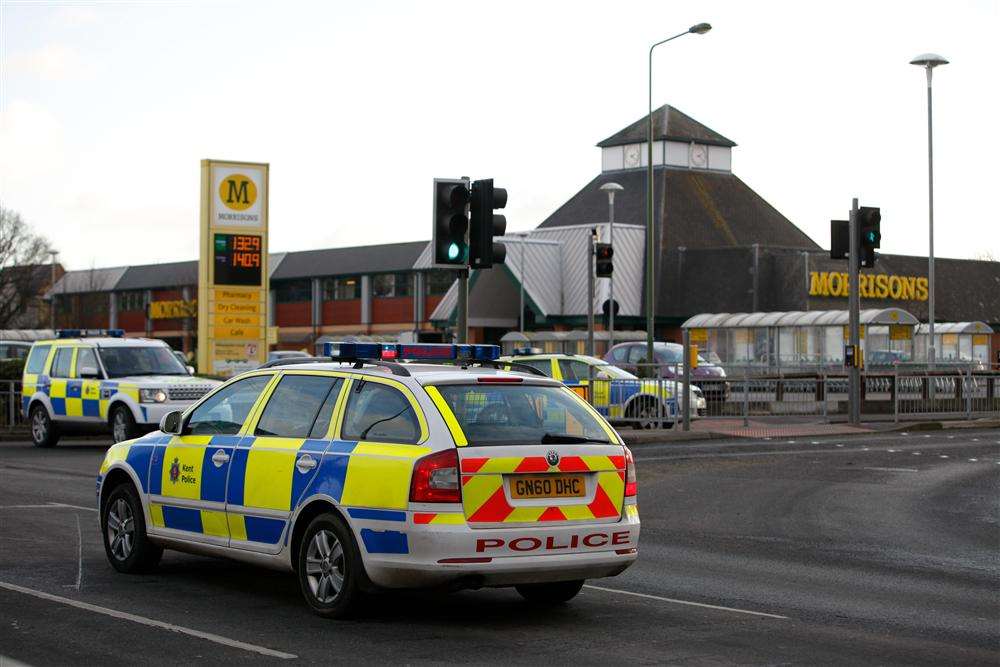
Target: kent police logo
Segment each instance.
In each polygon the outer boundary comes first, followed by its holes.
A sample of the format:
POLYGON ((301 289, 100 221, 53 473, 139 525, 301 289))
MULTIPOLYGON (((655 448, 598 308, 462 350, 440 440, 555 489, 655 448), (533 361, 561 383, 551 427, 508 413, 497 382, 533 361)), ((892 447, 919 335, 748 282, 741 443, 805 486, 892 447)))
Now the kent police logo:
POLYGON ((549 450, 546 455, 546 459, 550 466, 555 466, 559 464, 560 458, 559 453, 555 450, 549 450))
POLYGON ((221 180, 218 192, 220 199, 227 208, 237 211, 243 211, 253 206, 257 198, 257 188, 253 180, 246 175, 237 173, 226 176, 221 180))
POLYGON ((169 478, 172 483, 176 483, 180 475, 180 467, 179 460, 176 456, 169 470, 169 478))

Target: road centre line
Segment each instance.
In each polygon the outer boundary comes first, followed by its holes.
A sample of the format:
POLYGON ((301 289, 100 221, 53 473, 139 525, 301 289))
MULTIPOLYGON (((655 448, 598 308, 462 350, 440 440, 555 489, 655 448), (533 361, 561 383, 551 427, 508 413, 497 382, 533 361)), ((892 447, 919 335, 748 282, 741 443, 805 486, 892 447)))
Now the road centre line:
POLYGON ((92 604, 0 581, 0 588, 32 596, 41 599, 66 605, 119 619, 131 621, 136 623, 202 639, 222 645, 279 659, 296 659, 297 655, 283 652, 251 644, 217 635, 167 623, 153 619, 92 604))
POLYGON ((879 467, 865 467, 864 470, 880 471, 893 472, 911 472, 915 473, 920 471, 918 469, 908 468, 879 467))
POLYGON ((775 614, 747 610, 729 607, 707 604, 635 592, 609 588, 595 585, 585 584, 584 588, 626 595, 670 603, 711 609, 784 620, 788 620, 789 617, 775 614))

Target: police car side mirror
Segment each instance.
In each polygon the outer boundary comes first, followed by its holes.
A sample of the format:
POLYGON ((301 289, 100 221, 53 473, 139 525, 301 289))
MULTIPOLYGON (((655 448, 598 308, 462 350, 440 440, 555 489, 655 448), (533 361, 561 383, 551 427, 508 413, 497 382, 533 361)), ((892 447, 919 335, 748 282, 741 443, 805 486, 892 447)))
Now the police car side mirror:
POLYGON ((162 432, 166 434, 181 435, 182 425, 182 412, 178 411, 173 411, 164 415, 161 420, 159 427, 162 432))
POLYGON ((195 368, 192 366, 188 365, 185 367, 189 375, 195 375, 195 368))

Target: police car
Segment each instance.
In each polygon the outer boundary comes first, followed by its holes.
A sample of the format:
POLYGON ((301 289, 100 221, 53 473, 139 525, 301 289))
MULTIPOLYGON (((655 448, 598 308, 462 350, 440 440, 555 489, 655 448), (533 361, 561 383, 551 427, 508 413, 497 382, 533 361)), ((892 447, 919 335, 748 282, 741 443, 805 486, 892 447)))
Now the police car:
MULTIPOLYGON (((600 414, 616 425, 628 424, 637 428, 670 427, 680 418, 684 397, 684 383, 674 380, 642 379, 601 359, 589 356, 558 353, 544 353, 536 348, 518 348, 513 356, 501 357, 501 361, 529 366, 564 383, 589 401, 600 414)), ((694 420, 706 414, 707 404, 700 387, 691 385, 692 405, 690 416, 694 420)))
POLYGON ((126 339, 122 330, 59 330, 56 339, 35 341, 27 358, 22 379, 22 411, 30 426, 34 445, 41 447, 53 447, 64 434, 110 429, 115 442, 123 441, 154 429, 164 414, 188 407, 221 382, 192 377, 189 369, 178 360, 169 346, 161 340, 137 338, 126 339))
POLYGON ((618 575, 636 559, 640 529, 633 458, 614 429, 578 395, 551 378, 499 369, 497 346, 357 343, 328 343, 325 358, 280 361, 232 379, 187 410, 165 415, 159 432, 113 446, 102 463, 96 485, 106 554, 113 568, 129 574, 155 567, 164 548, 230 558, 296 573, 306 601, 315 612, 326 617, 345 617, 364 593, 387 588, 469 588, 513 586, 528 600, 543 603, 565 602, 577 594, 586 579, 618 575))

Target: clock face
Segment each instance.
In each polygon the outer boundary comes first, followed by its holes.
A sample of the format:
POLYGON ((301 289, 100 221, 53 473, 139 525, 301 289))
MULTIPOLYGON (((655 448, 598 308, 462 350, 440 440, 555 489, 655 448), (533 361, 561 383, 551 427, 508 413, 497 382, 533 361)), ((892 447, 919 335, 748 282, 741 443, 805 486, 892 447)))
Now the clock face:
POLYGON ((637 146, 628 146, 625 151, 625 167, 637 167, 640 163, 640 148, 637 146))
POLYGON ((702 167, 706 166, 707 162, 707 154, 705 146, 696 145, 691 148, 691 161, 693 166, 702 167))

